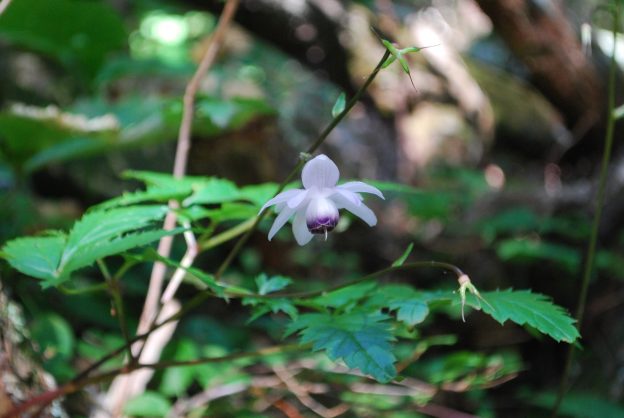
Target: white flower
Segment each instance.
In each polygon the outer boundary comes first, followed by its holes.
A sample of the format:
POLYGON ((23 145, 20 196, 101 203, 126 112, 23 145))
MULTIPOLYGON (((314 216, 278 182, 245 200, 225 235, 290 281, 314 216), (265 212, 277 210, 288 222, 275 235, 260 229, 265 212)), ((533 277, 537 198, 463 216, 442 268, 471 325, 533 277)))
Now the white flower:
POLYGON ((319 155, 306 163, 302 171, 302 182, 305 189, 295 189, 282 192, 270 200, 261 208, 260 213, 268 207, 275 205, 275 210, 278 214, 268 234, 269 241, 282 228, 293 215, 292 230, 298 244, 303 246, 311 240, 314 234, 324 234, 327 238, 327 233, 333 230, 339 221, 339 209, 346 209, 362 219, 370 226, 376 225, 377 219, 374 213, 366 205, 362 203, 363 199, 359 193, 372 193, 383 199, 383 195, 378 189, 363 182, 355 181, 336 186, 339 178, 339 171, 334 162, 324 155, 319 155))

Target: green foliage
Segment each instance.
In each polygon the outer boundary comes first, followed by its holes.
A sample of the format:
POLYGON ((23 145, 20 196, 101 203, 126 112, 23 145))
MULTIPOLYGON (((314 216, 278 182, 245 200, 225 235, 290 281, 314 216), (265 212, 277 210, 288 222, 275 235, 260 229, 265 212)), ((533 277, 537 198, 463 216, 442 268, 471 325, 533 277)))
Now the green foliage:
MULTIPOLYGON (((166 369, 163 373, 158 391, 168 396, 179 396, 185 393, 195 379, 196 371, 194 367, 189 366, 185 367, 174 367, 166 369)), ((177 361, 186 361, 196 359, 199 355, 199 351, 197 345, 193 342, 187 339, 180 339, 175 342, 170 359, 177 361)))
POLYGON ((180 229, 169 231, 154 228, 154 222, 162 219, 169 209, 165 206, 153 205, 151 206, 137 206, 90 212, 77 222, 68 235, 58 232, 51 236, 19 238, 9 242, 2 248, 2 255, 13 267, 23 273, 43 280, 43 287, 57 286, 67 280, 72 272, 90 265, 99 259, 151 243, 166 235, 179 233, 180 229))
POLYGON ((332 117, 335 118, 343 112, 345 108, 346 102, 346 96, 344 92, 338 96, 338 97, 332 109, 332 117))
POLYGON ((490 354, 466 351, 458 351, 420 362, 417 369, 417 374, 421 377, 434 384, 446 385, 450 387, 456 384, 464 388, 479 388, 504 377, 516 374, 523 369, 523 365, 518 355, 511 352, 505 352, 490 354))
POLYGON ((142 394, 128 401, 124 408, 124 414, 131 416, 142 417, 165 417, 171 409, 171 404, 167 398, 157 392, 147 391, 142 394))
POLYGON ((270 278, 265 274, 261 274, 255 279, 258 290, 259 295, 265 295, 274 292, 279 291, 283 289, 292 283, 292 279, 282 276, 274 276, 270 278))
POLYGON ((67 320, 60 316, 54 313, 47 312, 41 314, 35 319, 31 325, 31 337, 38 351, 44 360, 44 367, 57 378, 64 381, 72 377, 74 371, 71 365, 71 360, 74 353, 75 343, 75 338, 71 327, 67 320))
POLYGON ((414 245, 413 243, 410 243, 407 248, 401 256, 391 264, 393 267, 397 267, 402 266, 412 252, 414 245))
POLYGON ((554 304, 544 295, 531 293, 530 291, 514 291, 509 289, 504 291, 488 292, 481 293, 486 302, 480 304, 483 311, 502 324, 509 320, 520 325, 529 325, 556 340, 571 343, 581 336, 574 325, 575 321, 567 313, 564 309, 554 304))
MULTIPOLYGON (((569 392, 563 400, 558 413, 562 416, 576 418, 589 418, 593 417, 608 418, 619 418, 624 416, 624 407, 620 404, 605 399, 604 395, 586 392, 578 392, 569 392)), ((527 397, 526 401, 533 405, 538 406, 550 411, 555 403, 556 395, 551 392, 540 392, 527 397)))
POLYGON ((573 273, 577 271, 580 265, 579 253, 576 249, 568 247, 564 245, 545 242, 537 240, 523 239, 511 239, 502 241, 496 245, 497 254, 502 260, 518 262, 530 262, 551 261, 562 267, 569 272, 573 273))
POLYGON ((362 373, 369 375, 381 382, 388 382, 396 377, 396 370, 394 366, 395 358, 391 350, 391 342, 394 338, 388 320, 388 316, 381 314, 371 314, 355 311, 339 315, 320 313, 306 314, 302 315, 288 326, 286 334, 300 333, 302 343, 312 343, 314 351, 324 350, 332 361, 342 359, 349 368, 360 369, 362 373))
MULTIPOLYGON (((289 315, 290 319, 296 319, 298 315, 298 310, 291 300, 287 298, 269 298, 247 297, 243 299, 243 305, 252 305, 252 314, 248 322, 251 322, 264 315, 270 313, 275 313, 283 312, 289 315)), ((257 286, 258 295, 265 295, 282 290, 293 282, 290 278, 282 276, 277 276, 269 277, 263 273, 256 277, 255 281, 257 286)))
POLYGON ((126 43, 126 33, 123 22, 110 6, 101 2, 74 0, 41 1, 37 0, 20 0, 11 5, 3 15, 0 21, 0 37, 12 43, 48 55, 73 70, 79 69, 84 77, 94 77, 107 56, 112 52, 122 50, 126 43))

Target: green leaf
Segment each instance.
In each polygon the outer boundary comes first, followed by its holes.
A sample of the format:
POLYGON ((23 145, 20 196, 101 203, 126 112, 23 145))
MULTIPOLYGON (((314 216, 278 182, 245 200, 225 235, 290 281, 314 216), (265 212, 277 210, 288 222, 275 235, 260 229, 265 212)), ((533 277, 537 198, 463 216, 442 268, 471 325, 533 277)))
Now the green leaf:
POLYGON ((190 206, 196 204, 214 204, 233 201, 239 199, 240 195, 238 189, 234 183, 228 180, 215 178, 207 178, 195 185, 193 194, 183 201, 183 206, 190 206))
POLYGON ((520 325, 528 325, 533 327, 557 341, 573 342, 580 336, 574 324, 576 321, 568 315, 566 311, 561 307, 552 303, 549 298, 543 295, 532 293, 528 290, 514 291, 510 289, 504 291, 486 292, 480 293, 487 303, 481 303, 481 307, 484 312, 490 315, 497 321, 503 325, 508 319, 520 325))
POLYGON ((30 327, 32 338, 36 343, 41 354, 45 353, 45 358, 50 358, 58 356, 65 358, 70 358, 73 353, 75 342, 74 334, 70 325, 64 318, 54 313, 43 313, 34 320, 30 327))
POLYGON ((385 322, 389 317, 380 313, 370 314, 359 312, 352 312, 347 314, 337 315, 322 313, 315 313, 302 315, 288 326, 286 335, 298 332, 302 343, 312 343, 314 351, 324 350, 332 361, 342 359, 347 366, 353 369, 357 368, 381 382, 388 382, 396 376, 396 370, 394 366, 395 358, 391 351, 391 342, 393 338, 389 324, 385 322))
POLYGON ((252 314, 247 323, 250 323, 263 316, 269 313, 277 314, 277 313, 282 312, 286 313, 291 319, 297 319, 298 315, 298 310, 291 300, 286 298, 276 298, 264 299, 251 297, 247 297, 242 300, 243 305, 252 305, 252 314))
POLYGON ((2 250, 3 256, 13 268, 29 276, 46 280, 55 280, 54 274, 59 264, 66 241, 65 235, 60 233, 51 236, 18 238, 8 242, 2 250))
POLYGON ((346 104, 346 96, 344 92, 338 96, 338 97, 332 109, 332 117, 335 118, 343 112, 345 108, 346 104))
MULTIPOLYGON (((167 368, 163 373, 162 380, 158 391, 168 396, 179 396, 185 393, 192 383, 196 375, 194 366, 184 366, 182 367, 175 367, 167 368)), ((168 359, 176 361, 185 361, 192 360, 200 356, 198 348, 194 342, 188 339, 179 339, 176 343, 173 349, 173 355, 168 359)))
POLYGON ((414 245, 413 243, 410 243, 407 248, 401 256, 391 264, 393 267, 397 267, 402 266, 411 253, 413 249, 414 245))
POLYGON ((165 417, 169 412, 171 408, 171 403, 162 395, 155 392, 147 391, 142 394, 134 398, 127 402, 124 408, 124 415, 142 417, 165 417))
POLYGON ((263 273, 256 277, 255 281, 258 288, 258 293, 261 295, 265 295, 269 293, 275 292, 283 289, 292 283, 292 279, 284 276, 275 276, 268 278, 266 274, 263 273))
POLYGON ((147 229, 155 225, 154 222, 162 219, 169 209, 165 206, 135 206, 90 212, 77 222, 66 237, 58 232, 55 236, 19 238, 6 244, 1 253, 12 266, 23 273, 44 280, 43 287, 56 286, 67 280, 73 271, 90 265, 98 259, 121 253, 134 248, 146 245, 164 236, 181 232, 182 228, 166 231, 159 229, 147 229))
POLYGON ((429 313, 428 305, 422 301, 410 299, 405 299, 401 300, 396 300, 389 303, 389 310, 397 310, 397 319, 410 326, 413 326, 423 322, 426 317, 429 313))
POLYGON ((333 291, 327 293, 313 299, 312 301, 319 306, 337 308, 348 309, 352 307, 360 300, 371 293, 378 285, 374 282, 365 282, 346 287, 333 291))

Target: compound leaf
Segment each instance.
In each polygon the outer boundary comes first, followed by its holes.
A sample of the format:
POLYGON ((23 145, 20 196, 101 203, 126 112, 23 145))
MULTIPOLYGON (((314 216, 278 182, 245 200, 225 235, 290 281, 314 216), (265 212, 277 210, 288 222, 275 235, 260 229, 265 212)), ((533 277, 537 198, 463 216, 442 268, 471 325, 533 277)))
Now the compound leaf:
POLYGON ((395 358, 391 350, 391 342, 393 338, 389 324, 385 322, 389 317, 379 313, 370 314, 353 311, 347 314, 335 315, 324 313, 314 313, 301 315, 297 320, 293 321, 287 329, 286 334, 299 333, 302 343, 312 343, 314 351, 324 350, 332 361, 342 359, 347 366, 353 369, 357 368, 381 382, 388 382, 396 376, 396 370, 394 366, 395 358))

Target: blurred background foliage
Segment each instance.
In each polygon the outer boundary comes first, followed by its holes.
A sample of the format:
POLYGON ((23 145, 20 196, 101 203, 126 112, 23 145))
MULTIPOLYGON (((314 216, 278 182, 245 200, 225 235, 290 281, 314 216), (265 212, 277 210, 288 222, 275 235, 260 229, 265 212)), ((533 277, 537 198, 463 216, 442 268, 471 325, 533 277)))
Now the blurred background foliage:
MULTIPOLYGON (((334 131, 322 150, 338 162, 343 178, 373 178, 388 200, 372 203, 380 222, 373 230, 345 216, 328 241, 297 248, 287 230, 266 242, 267 220, 228 273, 230 281, 253 289, 265 274, 292 277, 295 289, 317 289, 379 269, 399 257, 411 242, 415 259, 451 261, 465 269, 481 289, 529 288, 552 296, 558 304, 574 310, 595 197, 595 183, 604 134, 605 84, 610 22, 597 1, 500 1, 446 0, 426 1, 244 0, 215 66, 203 80, 196 107, 189 175, 227 177, 239 186, 281 181, 297 161, 298 154, 330 119, 332 106, 340 93, 352 94, 384 53, 370 26, 400 45, 437 46, 408 56, 414 87, 396 64, 385 69, 346 121, 334 131), (528 21, 536 39, 529 39, 505 11, 513 8, 528 21), (592 45, 580 44, 580 26, 592 25, 592 45), (564 72, 569 59, 578 66, 564 72)), ((0 241, 70 226, 88 207, 140 186, 134 177, 121 178, 127 169, 170 172, 182 109, 182 94, 215 26, 223 2, 183 0, 14 0, 0 20, 0 241)), ((456 321, 458 310, 440 306, 441 315, 405 329, 397 353, 407 383, 388 388, 351 376, 332 373, 334 366, 322 354, 300 359, 287 355, 159 371, 146 393, 126 406, 131 416, 281 417, 314 416, 281 381, 293 375, 318 402, 335 407, 349 406, 342 417, 547 416, 563 367, 564 345, 535 337, 533 329, 499 324, 476 312, 464 324, 456 321)), ((24 393, 34 394, 51 384, 34 365, 38 363, 60 383, 122 342, 106 291, 75 293, 103 281, 96 268, 79 271, 72 289, 41 291, 37 282, 2 265, 3 318, 16 330, 12 341, 26 353, 27 373, 20 375, 24 393)), ((622 146, 615 148, 597 263, 572 380, 575 393, 564 401, 562 415, 572 417, 623 416, 624 380, 624 287, 622 146)), ((206 304, 184 319, 162 358, 180 360, 244 350, 281 339, 289 308, 263 310, 252 301, 206 304)), ((122 283, 130 330, 135 329, 151 266, 146 263, 130 270, 122 283)), ((440 286, 440 272, 421 271, 383 279, 391 283, 410 283, 422 289, 440 286)), ((86 416, 99 389, 66 399, 58 415, 86 416)), ((196 267, 212 272, 228 250, 228 244, 200 256, 196 267)), ((172 258, 180 259, 184 242, 177 239, 172 258)), ((190 283, 181 289, 181 298, 198 291, 190 283)), ((618 63, 624 64, 624 49, 618 44, 618 63)), ((233 225, 236 219, 224 219, 218 229, 233 225)))

